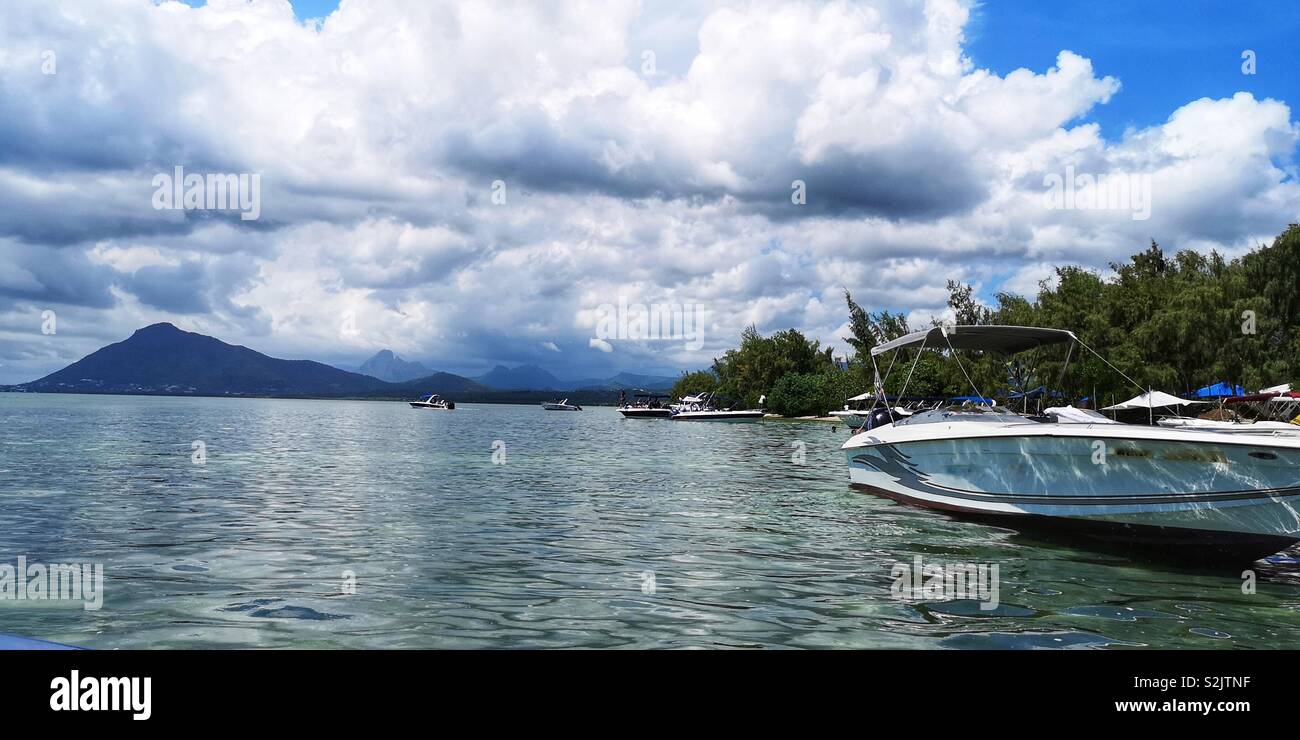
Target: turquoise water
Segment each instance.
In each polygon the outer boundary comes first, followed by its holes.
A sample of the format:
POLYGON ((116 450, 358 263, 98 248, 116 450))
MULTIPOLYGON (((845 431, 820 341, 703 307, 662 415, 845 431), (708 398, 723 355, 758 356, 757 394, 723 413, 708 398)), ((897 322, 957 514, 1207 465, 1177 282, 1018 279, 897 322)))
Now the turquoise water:
POLYGON ((1134 565, 1121 556, 1078 549, 906 507, 849 489, 840 445, 847 435, 822 423, 693 424, 624 419, 611 409, 547 413, 534 406, 462 405, 452 412, 414 410, 400 403, 0 394, 0 562, 99 562, 106 568, 104 608, 89 613, 76 602, 0 601, 0 631, 98 648, 308 648, 655 647, 817 648, 1154 647, 1239 648, 1300 647, 1300 563, 1257 564, 1257 592, 1245 595, 1239 574, 1134 565), (932 562, 997 564, 999 608, 984 612, 971 600, 902 600, 891 595, 892 567, 918 556, 932 562), (205 445, 206 463, 193 462, 195 440, 205 445))

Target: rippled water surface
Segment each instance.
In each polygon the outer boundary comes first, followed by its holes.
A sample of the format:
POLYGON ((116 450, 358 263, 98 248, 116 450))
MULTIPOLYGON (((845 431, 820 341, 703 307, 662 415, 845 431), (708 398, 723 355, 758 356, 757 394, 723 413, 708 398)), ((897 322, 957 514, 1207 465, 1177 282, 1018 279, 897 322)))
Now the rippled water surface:
POLYGON ((611 409, 547 413, 534 406, 464 405, 452 412, 420 411, 397 403, 0 394, 0 562, 100 562, 106 567, 105 605, 94 613, 68 602, 0 601, 0 631, 100 648, 295 647, 378 648, 564 647, 915 648, 1143 647, 1256 648, 1300 646, 1300 562, 1259 563, 1256 593, 1243 593, 1241 574, 1134 564, 1126 559, 900 506, 850 489, 839 446, 847 435, 823 423, 692 424, 623 418, 611 409), (928 563, 987 562, 1000 568, 999 607, 986 612, 971 601, 902 601, 891 596, 892 568, 919 555, 928 563), (206 465, 192 462, 194 441, 205 443, 206 465))

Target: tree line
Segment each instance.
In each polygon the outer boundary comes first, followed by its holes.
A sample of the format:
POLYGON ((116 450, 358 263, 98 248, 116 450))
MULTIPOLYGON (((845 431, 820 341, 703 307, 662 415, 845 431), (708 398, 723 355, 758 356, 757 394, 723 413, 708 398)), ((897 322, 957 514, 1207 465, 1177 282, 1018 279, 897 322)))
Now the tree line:
MULTIPOLYGON (((1068 329, 1139 385, 1181 395, 1222 380, 1252 390, 1293 381, 1300 373, 1300 226, 1292 224, 1271 242, 1231 260, 1216 252, 1206 255, 1185 248, 1169 256, 1155 241, 1124 263, 1111 263, 1109 277, 1080 266, 1059 266, 1032 297, 999 292, 990 306, 979 301, 971 285, 948 281, 950 318, 958 325, 1001 324, 1068 329)), ((682 374, 672 390, 674 397, 710 390, 747 408, 756 407, 763 396, 770 411, 788 416, 821 414, 841 406, 845 399, 874 387, 870 348, 924 326, 910 327, 903 313, 863 310, 845 290, 850 336, 842 338, 853 352, 845 368, 835 362, 833 350, 791 328, 765 337, 753 325, 742 331, 740 346, 715 359, 710 369, 682 374)), ((1010 358, 990 353, 962 352, 964 372, 947 352, 903 350, 885 384, 886 393, 900 393, 909 370, 906 395, 947 397, 980 394, 995 397, 1044 385, 1061 395, 1061 403, 1091 397, 1108 403, 1135 395, 1139 389, 1096 356, 1076 349, 1069 357, 1069 373, 1061 374, 1067 347, 1046 347, 1010 358)), ((889 357, 881 356, 880 372, 883 377, 889 357)))

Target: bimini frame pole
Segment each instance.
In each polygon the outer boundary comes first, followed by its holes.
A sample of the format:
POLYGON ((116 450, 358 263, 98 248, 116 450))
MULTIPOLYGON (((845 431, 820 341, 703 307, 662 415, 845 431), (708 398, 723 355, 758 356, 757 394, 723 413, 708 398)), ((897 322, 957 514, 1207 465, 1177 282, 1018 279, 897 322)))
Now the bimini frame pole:
MULTIPOLYGON (((928 335, 922 339, 922 343, 918 349, 902 389, 900 392, 900 399, 906 395, 906 391, 910 384, 910 380, 928 341, 928 335)), ((888 409, 888 401, 886 396, 885 401, 888 409)))
MULTIPOLYGON (((1065 376, 1072 358, 1073 353, 1076 343, 1075 341, 1071 341, 1068 348, 1066 357, 1061 370, 1058 376, 1058 380, 1056 384, 1057 388, 1062 388, 1063 386, 1065 376)), ((1045 389, 1045 392, 1050 392, 1050 389, 1045 389)))

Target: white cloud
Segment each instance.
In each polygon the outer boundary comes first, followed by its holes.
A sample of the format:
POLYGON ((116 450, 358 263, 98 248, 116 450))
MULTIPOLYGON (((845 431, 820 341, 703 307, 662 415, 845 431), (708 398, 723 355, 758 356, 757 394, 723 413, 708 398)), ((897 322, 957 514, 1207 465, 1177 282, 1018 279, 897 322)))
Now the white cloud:
POLYGON ((706 365, 752 321, 767 331, 795 326, 828 343, 842 345, 842 287, 871 308, 902 310, 921 323, 944 309, 948 278, 1026 293, 1060 261, 1102 266, 1158 241, 1233 252, 1266 240, 1300 212, 1292 155, 1299 135, 1287 103, 1248 95, 1189 101, 1161 123, 1107 142, 1085 116, 1122 92, 1122 83, 1079 54, 1062 49, 1053 67, 998 75, 975 67, 962 48, 971 3, 949 0, 880 2, 612 3, 345 2, 319 26, 299 23, 284 0, 213 0, 204 8, 142 0, 96 0, 59 8, 40 0, 13 0, 0 27, 0 138, 6 142, 0 178, 0 327, 27 327, 45 306, 62 307, 88 327, 53 355, 19 334, 0 353, 0 383, 31 379, 148 321, 171 319, 262 350, 298 357, 361 356, 383 346, 450 370, 529 361, 647 371, 706 365), (258 222, 150 208, 151 176, 181 163, 189 170, 262 173, 262 219, 258 222), (591 311, 623 295, 635 302, 704 303, 710 314, 703 348, 691 352, 678 343, 589 341, 591 311), (1135 222, 1127 212, 1047 209, 1043 177, 1069 168, 1088 173, 1139 172, 1152 178, 1151 219, 1135 222), (58 74, 40 75, 40 51, 58 52, 58 74), (808 204, 790 203, 791 180, 807 182, 808 204), (655 51, 656 74, 640 73, 644 50, 655 51), (506 203, 491 201, 496 179, 506 181, 506 203))

